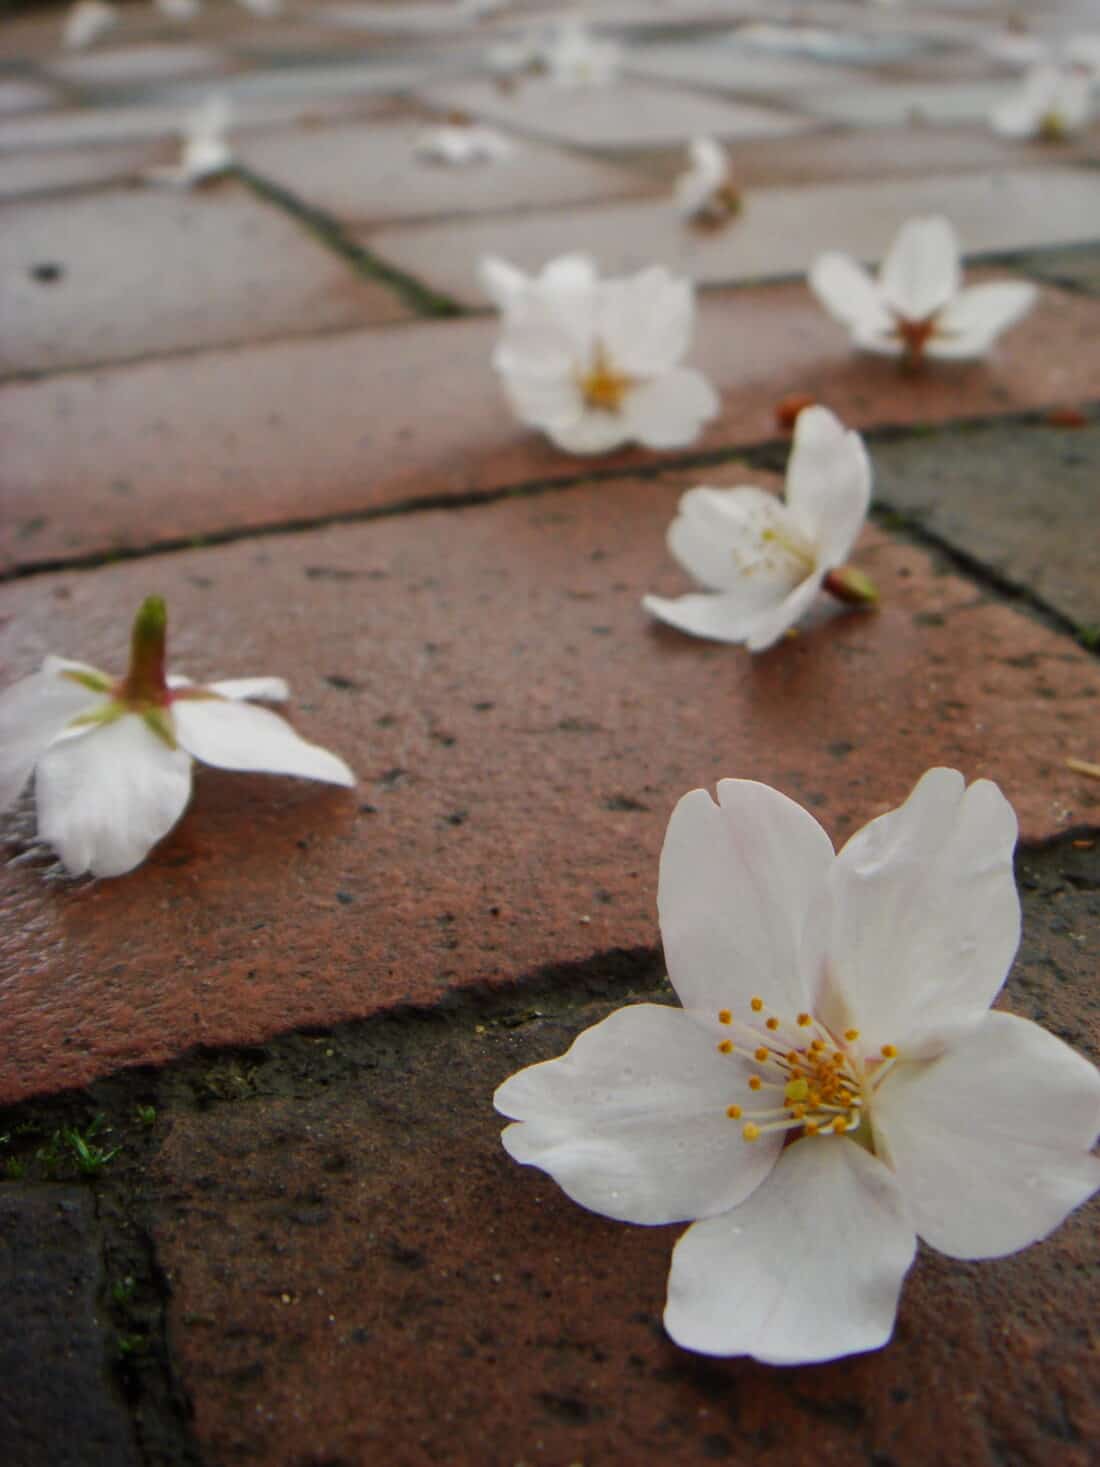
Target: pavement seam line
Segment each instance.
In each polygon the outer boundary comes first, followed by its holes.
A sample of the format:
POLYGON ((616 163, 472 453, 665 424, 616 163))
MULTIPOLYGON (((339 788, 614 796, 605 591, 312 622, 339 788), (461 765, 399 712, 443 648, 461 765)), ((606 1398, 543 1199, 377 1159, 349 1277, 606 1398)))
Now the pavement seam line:
POLYGON ((262 201, 276 208, 296 221, 323 246, 345 260, 357 274, 384 286, 396 295, 419 317, 436 319, 457 317, 465 314, 461 305, 451 297, 424 284, 415 277, 390 264, 350 237, 334 216, 306 202, 266 177, 239 163, 233 169, 234 175, 262 201))

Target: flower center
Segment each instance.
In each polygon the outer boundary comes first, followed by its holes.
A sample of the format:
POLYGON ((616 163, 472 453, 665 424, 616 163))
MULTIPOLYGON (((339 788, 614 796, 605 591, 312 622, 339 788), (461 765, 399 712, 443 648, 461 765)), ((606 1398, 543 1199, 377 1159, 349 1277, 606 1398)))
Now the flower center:
POLYGON ((1067 129, 1064 117, 1056 108, 1050 108, 1040 119, 1038 124, 1037 133, 1040 140, 1050 142, 1064 141, 1067 135, 1067 129))
POLYGON ((903 343, 908 361, 915 366, 922 361, 926 344, 936 333, 936 312, 921 320, 912 320, 895 314, 893 335, 903 343))
POLYGON ((625 394, 634 384, 630 377, 618 372, 611 363, 602 345, 597 344, 590 368, 580 379, 580 388, 586 404, 591 408, 608 412, 617 412, 621 407, 625 394))
POLYGON ((723 1038, 717 1046, 722 1054, 738 1054, 758 1067, 747 1081, 748 1091, 768 1104, 752 1110, 737 1102, 726 1107, 729 1118, 744 1121, 742 1135, 747 1142, 755 1141, 766 1132, 781 1131, 810 1136, 860 1132, 854 1139, 863 1140, 868 1134, 867 1118, 873 1094, 898 1057, 896 1047, 887 1043, 872 1057, 863 1052, 858 1029, 847 1029, 840 1040, 813 1015, 803 1012, 790 1021, 770 1012, 759 997, 750 1000, 751 1019, 737 1020, 730 1010, 719 1010, 718 1019, 737 1037, 723 1038))

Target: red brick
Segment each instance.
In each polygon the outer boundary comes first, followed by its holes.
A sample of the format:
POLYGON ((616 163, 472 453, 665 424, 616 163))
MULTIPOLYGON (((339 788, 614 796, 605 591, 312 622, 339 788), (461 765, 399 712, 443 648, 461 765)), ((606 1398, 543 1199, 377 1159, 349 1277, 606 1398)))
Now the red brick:
MULTIPOLYGON (((0 395, 1 564, 29 564, 224 531, 367 510, 413 497, 450 495, 585 472, 589 462, 566 455, 512 421, 489 364, 497 323, 487 320, 426 323, 151 362, 7 387, 0 395)), ((906 376, 891 361, 851 353, 845 332, 820 310, 801 283, 701 296, 697 342, 692 355, 722 391, 723 410, 698 447, 734 447, 775 437, 775 406, 794 392, 819 398, 854 425, 925 423, 1039 407, 1100 396, 1100 363, 1092 347, 1100 324, 1100 302, 1045 288, 1037 311, 1001 339, 989 361, 906 376)), ((599 465, 653 464, 653 454, 628 451, 594 461, 599 465)))
POLYGON ((1069 642, 932 567, 922 553, 869 532, 859 559, 882 587, 881 612, 840 615, 755 661, 741 650, 694 641, 650 623, 638 604, 645 590, 674 594, 684 583, 662 544, 679 485, 629 479, 466 510, 425 513, 15 583, 0 591, 0 644, 5 680, 28 672, 51 649, 115 668, 138 599, 159 590, 171 606, 173 663, 197 678, 277 672, 292 680, 302 732, 344 754, 361 777, 355 793, 281 779, 200 771, 192 809, 140 870, 118 881, 69 883, 34 845, 31 798, 3 819, 0 1100, 81 1082, 125 1063, 160 1060, 196 1044, 247 1043, 291 1027, 328 1023, 406 1003, 431 1004, 453 988, 509 981, 544 965, 655 942, 656 861, 669 811, 683 791, 726 775, 756 776, 809 803, 838 838, 901 798, 928 765, 943 762, 1002 783, 1030 840, 1100 820, 1100 787, 1063 767, 1095 733, 1100 666, 1069 642))

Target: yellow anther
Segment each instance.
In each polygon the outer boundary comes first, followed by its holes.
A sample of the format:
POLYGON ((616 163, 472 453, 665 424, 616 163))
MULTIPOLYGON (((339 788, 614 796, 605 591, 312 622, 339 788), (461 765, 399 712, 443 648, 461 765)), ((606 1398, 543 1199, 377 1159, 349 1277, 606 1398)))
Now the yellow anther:
POLYGON ((809 1085, 804 1077, 799 1077, 788 1082, 784 1091, 785 1099, 789 1102, 798 1102, 806 1100, 809 1094, 809 1085))
POLYGON ((728 1040, 722 1040, 717 1046, 717 1048, 720 1053, 727 1054, 731 1053, 734 1047, 732 1041, 728 1040))
POLYGON ((809 1027, 812 1023, 812 1016, 808 1013, 804 1012, 797 1015, 797 1022, 800 1027, 809 1027))
POLYGON ((860 1031, 855 1028, 846 1029, 844 1036, 845 1040, 850 1043, 857 1041, 860 1037, 860 1031))
POLYGON ((779 1027, 779 1020, 775 1017, 769 1017, 766 1021, 766 1028, 771 1031, 776 1031, 779 1027))
POLYGON ((735 1104, 730 1104, 727 1109, 727 1116, 732 1119, 737 1119, 741 1117, 742 1113, 742 1108, 735 1104))
POLYGON ((745 1141, 752 1142, 758 1140, 760 1133, 760 1129, 754 1122, 747 1122, 743 1128, 742 1134, 745 1141))
POLYGON ((815 1038, 811 1043, 810 1048, 813 1053, 818 1054, 825 1049, 825 1042, 818 1038, 815 1038))
POLYGON ((881 1048, 881 1053, 884 1058, 889 1059, 897 1058, 898 1050, 893 1044, 884 1044, 881 1048))
POLYGON ((721 1024, 728 1025, 732 1022, 732 1013, 727 1009, 721 1009, 718 1014, 718 1019, 721 1024))
POLYGON ((788 1063, 793 1065, 797 1064, 799 1057, 798 1052, 792 1050, 787 1053, 785 1057, 788 1063))
POLYGON ((804 1118, 806 1114, 806 1107, 801 1104, 795 1104, 790 1107, 790 1113, 793 1118, 800 1119, 804 1118))
POLYGON ((748 1085, 751 1090, 758 1091, 762 1088, 763 1083, 760 1077, 754 1075, 749 1078, 748 1085))
POLYGON ((819 1134, 820 1127, 817 1121, 810 1120, 806 1124, 804 1129, 805 1135, 812 1136, 819 1134))
POLYGON ((760 997, 755 996, 751 998, 750 1003, 751 1007, 754 1012, 761 1012, 764 1006, 763 1001, 760 997))
POLYGON ((754 1057, 757 1062, 762 1063, 766 1062, 769 1056, 769 1051, 766 1047, 760 1046, 754 1052, 754 1057))
POLYGON ((834 1133, 841 1134, 847 1131, 848 1126, 847 1119, 842 1116, 837 1116, 831 1124, 834 1133))

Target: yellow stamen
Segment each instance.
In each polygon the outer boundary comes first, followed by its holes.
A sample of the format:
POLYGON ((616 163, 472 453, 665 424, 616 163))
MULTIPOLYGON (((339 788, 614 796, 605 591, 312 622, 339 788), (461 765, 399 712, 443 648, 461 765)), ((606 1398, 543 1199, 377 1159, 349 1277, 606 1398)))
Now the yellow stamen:
POLYGON ((621 407, 624 396, 633 384, 632 379, 616 371, 607 357, 602 347, 597 346, 591 367, 580 379, 580 388, 587 405, 598 410, 617 412, 621 407))
POLYGON ((773 1032, 779 1028, 779 1019, 773 1016, 768 1018, 766 1021, 766 1028, 773 1032))
POLYGON ((719 1022, 724 1025, 729 1025, 732 1021, 732 1015, 730 1011, 725 1009, 719 1011, 718 1016, 719 1022))
POLYGON ((754 1052, 754 1058, 759 1063, 763 1063, 767 1061, 769 1057, 769 1051, 766 1047, 760 1046, 754 1052))
POLYGON ((884 1059, 892 1059, 897 1057, 898 1051, 896 1047, 892 1044, 884 1044, 881 1048, 881 1053, 884 1059))
POLYGON ((722 1040, 717 1046, 718 1051, 724 1054, 728 1054, 732 1052, 734 1047, 732 1041, 728 1040, 722 1040))
POLYGON ((809 1013, 803 1012, 798 1014, 797 1019, 797 1023, 799 1027, 809 1027, 813 1022, 812 1017, 809 1013))
POLYGON ((856 1041, 860 1038, 860 1031, 855 1028, 851 1028, 845 1031, 844 1037, 847 1042, 852 1043, 856 1041))
POLYGON ((751 1090, 758 1091, 762 1088, 763 1082, 759 1076, 753 1075, 748 1079, 748 1085, 751 1090))
POLYGON ((742 1115, 742 1108, 735 1104, 730 1104, 727 1109, 727 1116, 732 1119, 739 1119, 742 1115))
POLYGON ((748 1122, 743 1128, 742 1134, 744 1139, 749 1142, 755 1141, 759 1138, 760 1132, 759 1126, 752 1122, 748 1122))

